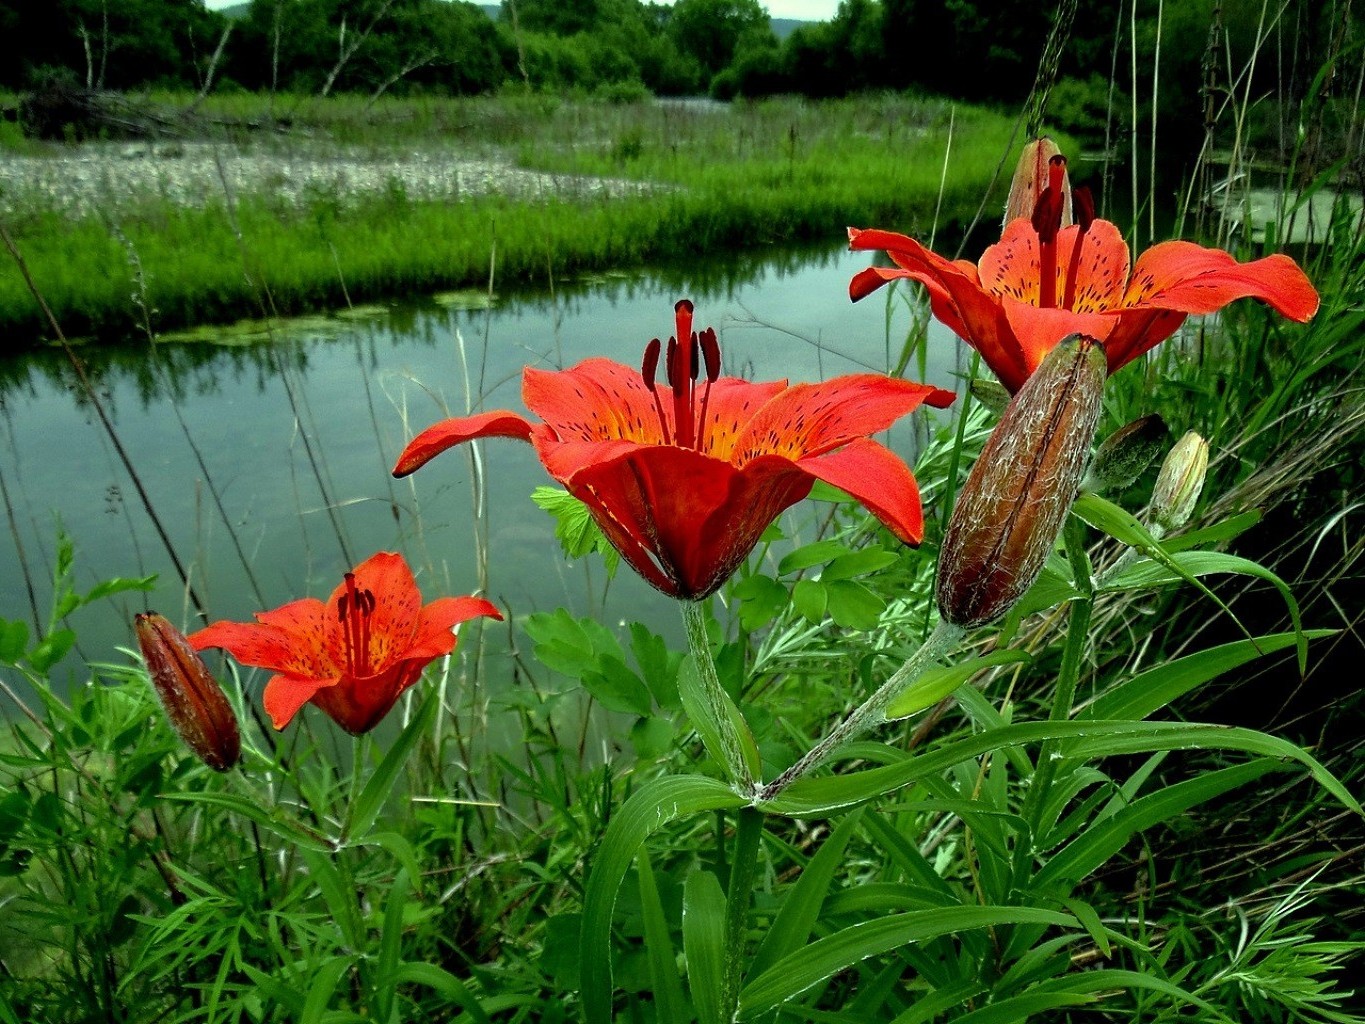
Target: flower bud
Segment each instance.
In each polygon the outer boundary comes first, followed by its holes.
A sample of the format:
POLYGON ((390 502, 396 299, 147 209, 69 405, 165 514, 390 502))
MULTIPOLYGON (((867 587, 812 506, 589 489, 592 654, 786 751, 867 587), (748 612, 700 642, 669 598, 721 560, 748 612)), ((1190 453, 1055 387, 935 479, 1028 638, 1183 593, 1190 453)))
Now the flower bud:
POLYGON ((1082 485, 1082 490, 1099 493, 1119 491, 1129 486, 1152 464, 1166 443, 1169 432, 1164 420, 1158 414, 1150 414, 1131 422, 1110 435, 1099 445, 1082 485))
POLYGON ((148 613, 135 616, 135 627, 140 647, 151 678, 170 723, 192 752, 211 768, 226 772, 239 762, 241 754, 239 729, 235 713, 218 683, 187 639, 160 614, 148 613))
POLYGON ((941 548, 937 592, 938 607, 944 620, 965 629, 982 625, 1004 614, 1033 585, 1055 543, 1079 489, 1096 428, 1107 371, 1103 344, 1089 337, 1073 334, 1053 349, 1015 395, 978 458, 956 502, 941 548))
POLYGON ((1193 513, 1204 485, 1208 464, 1209 447, 1207 441, 1195 431, 1189 431, 1171 449, 1163 463, 1153 490, 1150 506, 1151 521, 1166 533, 1186 525, 1193 513))
MULTIPOLYGON (((1024 147, 1015 171, 1005 209, 1004 226, 1020 217, 1032 219, 1039 197, 1049 185, 1049 166, 1052 158, 1061 155, 1060 147, 1049 138, 1044 137, 1033 141, 1024 147)), ((1071 209, 1071 193, 1069 178, 1062 176, 1062 213, 1060 227, 1072 224, 1071 209)))

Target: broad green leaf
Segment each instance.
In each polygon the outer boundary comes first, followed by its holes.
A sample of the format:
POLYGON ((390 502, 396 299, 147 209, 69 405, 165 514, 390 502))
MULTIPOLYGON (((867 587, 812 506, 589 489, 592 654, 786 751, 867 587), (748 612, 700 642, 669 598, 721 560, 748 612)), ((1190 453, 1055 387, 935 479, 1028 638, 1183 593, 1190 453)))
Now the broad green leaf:
POLYGON ((609 579, 613 576, 619 563, 619 553, 606 538, 592 517, 586 505, 563 489, 543 486, 534 489, 530 498, 540 507, 556 518, 555 534, 567 556, 572 559, 582 557, 595 550, 602 554, 609 579))
POLYGON ((41 674, 45 674, 70 651, 76 640, 76 634, 70 629, 54 629, 27 653, 27 660, 34 670, 41 674))
POLYGON ((676 734, 672 722, 662 718, 650 717, 639 719, 630 730, 629 737, 637 757, 642 760, 650 760, 663 756, 671 747, 676 734))
POLYGON ((989 654, 964 660, 952 665, 932 668, 922 674, 901 694, 891 702, 885 713, 887 721, 906 717, 932 706, 950 694, 979 671, 1004 664, 1029 662, 1031 657, 1021 649, 996 650, 989 654))
POLYGON ((785 575, 831 561, 836 558, 849 553, 849 549, 844 543, 833 540, 822 540, 795 549, 782 558, 778 567, 778 575, 785 575))
POLYGON ((648 959, 657 1019, 662 1024, 687 1024, 690 1020, 667 920, 659 895, 647 849, 643 844, 637 854, 637 875, 644 925, 644 940, 645 952, 648 959))
POLYGON ((720 997, 724 982, 724 934, 726 915, 726 898, 716 877, 711 872, 698 870, 688 875, 684 887, 682 928, 689 990, 697 1013, 698 1024, 723 1024, 721 1018, 720 997))
POLYGON ((955 1018, 956 1024, 1020 1024, 1047 1012, 1065 1007, 1095 1003, 1094 995, 1061 991, 1057 992, 1031 992, 1006 998, 955 1018))
POLYGON ((680 707, 677 679, 678 671, 683 655, 669 650, 664 640, 641 623, 632 622, 629 627, 631 639, 631 649, 640 670, 640 674, 658 706, 666 710, 673 710, 680 707))
POLYGON ((1110 968, 1099 968, 1071 973, 1061 978, 1039 984, 1034 990, 1067 991, 1078 993, 1098 992, 1103 994, 1143 989, 1155 992, 1179 1002, 1194 1006, 1213 1018, 1231 1024, 1235 1022, 1212 1005, 1170 981, 1154 975, 1130 970, 1110 968))
POLYGON ((29 632, 27 624, 22 620, 0 620, 0 663, 14 665, 27 649, 29 632))
POLYGON ((774 963, 793 952, 806 942, 816 923, 836 872, 840 866, 847 845, 859 826, 862 812, 856 811, 847 816, 825 841, 803 869, 795 885, 790 888, 749 967, 749 974, 758 976, 774 963))
POLYGON ((823 583, 808 579, 803 579, 796 582, 793 588, 791 597, 792 603, 798 612, 810 622, 817 624, 824 622, 828 598, 827 588, 823 583))
POLYGON ((745 1019, 770 1011, 822 981, 871 957, 881 955, 909 944, 969 930, 1011 924, 1030 923, 1077 927, 1074 917, 1053 911, 1022 907, 960 906, 948 908, 909 912, 858 923, 812 943, 780 960, 744 987, 741 993, 739 1019, 745 1019))
POLYGON ((395 973, 401 959, 404 909, 410 893, 409 877, 405 869, 399 869, 388 891, 379 942, 379 949, 374 968, 374 984, 377 999, 376 1016, 378 1020, 387 1020, 393 1015, 396 991, 398 983, 395 973))
POLYGON ((644 716, 651 714, 652 704, 650 694, 643 681, 619 658, 612 654, 603 654, 598 661, 597 669, 583 672, 581 679, 583 687, 608 710, 644 716))
POLYGON ((890 1024, 930 1024, 945 1011, 976 997, 987 991, 986 986, 979 982, 973 980, 938 989, 919 999, 908 1009, 896 1017, 890 1024))
POLYGON ((740 601, 739 612, 741 626, 747 630, 757 630, 771 621, 789 604, 790 598, 786 587, 771 577, 761 574, 753 574, 735 583, 730 593, 740 601))
POLYGON ((846 580, 876 572, 895 563, 900 557, 897 553, 875 546, 869 546, 837 557, 821 571, 820 578, 823 582, 846 580))
MULTIPOLYGON (((370 830, 394 787, 400 774, 404 771, 408 757, 423 734, 428 731, 435 717, 439 701, 434 690, 421 703, 407 725, 400 734, 366 783, 352 806, 343 833, 343 844, 363 839, 370 830)), ((353 770, 359 771, 364 766, 356 765, 353 770)))
POLYGON ((851 580, 836 580, 828 583, 821 582, 827 593, 827 612, 836 624, 846 629, 866 631, 876 628, 880 614, 886 609, 885 601, 861 583, 851 580))
MULTIPOLYGON (((1144 719, 1202 684, 1258 658, 1291 647, 1299 639, 1296 633, 1281 633, 1230 643, 1201 651, 1163 664, 1139 674, 1101 696, 1081 711, 1079 717, 1098 720, 1144 719)), ((1311 640, 1334 634, 1333 630, 1312 630, 1303 634, 1311 640)))
POLYGON ((611 920, 620 884, 643 844, 654 831, 685 815, 744 806, 745 801, 723 782, 700 776, 671 776, 650 781, 637 790, 616 813, 596 849, 583 900, 581 986, 586 1024, 612 1024, 611 920))
POLYGON ((1162 546, 1167 552, 1172 554, 1206 545, 1224 543, 1235 538, 1258 523, 1262 517, 1261 511, 1253 509, 1233 516, 1209 526, 1185 532, 1173 537, 1163 538, 1162 546))
POLYGON ((488 1014, 480 1003, 469 991, 463 982, 446 970, 434 964, 418 962, 406 962, 399 965, 394 975, 396 984, 413 984, 422 985, 432 989, 449 1001, 461 1006, 477 1024, 491 1024, 488 1014))

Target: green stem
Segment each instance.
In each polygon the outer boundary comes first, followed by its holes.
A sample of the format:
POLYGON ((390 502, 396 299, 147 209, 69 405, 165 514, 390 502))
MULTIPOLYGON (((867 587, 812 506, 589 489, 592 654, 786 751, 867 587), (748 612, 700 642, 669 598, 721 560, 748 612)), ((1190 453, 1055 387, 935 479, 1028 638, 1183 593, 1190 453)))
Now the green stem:
POLYGON ((870 697, 838 725, 797 762, 759 791, 760 801, 770 801, 792 783, 803 777, 825 760, 840 747, 885 721, 885 711, 895 698, 939 659, 964 633, 963 629, 940 619, 933 631, 915 653, 870 697))
MULTIPOLYGON (((1055 722, 1068 720, 1072 712, 1081 665, 1087 650, 1094 595, 1092 568, 1086 549, 1085 524, 1072 514, 1065 525, 1064 541, 1078 596, 1070 604, 1066 640, 1049 719, 1055 722)), ((1056 741, 1047 741, 1040 748, 1037 766, 1029 788, 1024 815, 1033 828, 1035 842, 1041 838, 1045 823, 1043 817, 1048 792, 1055 778, 1059 754, 1056 741)))
POLYGON ((725 963, 720 1007, 722 1021, 735 1020, 744 968, 748 962, 745 947, 747 932, 748 911, 757 872, 758 856, 763 829, 764 814, 751 807, 738 810, 734 854, 727 895, 725 945, 725 963))
POLYGON ((720 682, 712 656, 706 630, 705 606, 702 602, 682 601, 682 605, 687 641, 700 684, 699 692, 700 706, 690 706, 689 695, 683 694, 685 708, 713 755, 722 761, 731 780, 746 799, 757 789, 754 771, 745 755, 744 739, 740 734, 742 723, 738 710, 720 682), (712 740, 707 741, 708 731, 712 740), (710 749, 715 744, 719 749, 710 749))

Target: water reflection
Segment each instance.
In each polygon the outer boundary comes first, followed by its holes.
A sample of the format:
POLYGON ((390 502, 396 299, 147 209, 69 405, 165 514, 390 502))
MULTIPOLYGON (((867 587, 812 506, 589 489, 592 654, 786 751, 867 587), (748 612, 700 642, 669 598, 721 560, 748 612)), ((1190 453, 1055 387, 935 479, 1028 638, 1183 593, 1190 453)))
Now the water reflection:
MULTIPOLYGON (((345 569, 380 548, 405 552, 427 597, 479 590, 517 616, 561 606, 614 623, 641 618, 680 643, 676 609, 626 570, 608 587, 598 564, 568 565, 558 553, 551 520, 527 499, 532 488, 549 483, 529 446, 509 442, 447 454, 410 480, 392 481, 388 471, 409 436, 440 417, 486 408, 519 409, 522 366, 563 367, 595 354, 637 364, 646 341, 671 331, 673 302, 684 294, 696 300, 699 327, 715 326, 724 350, 725 373, 760 379, 813 380, 892 364, 912 320, 904 298, 849 304, 846 283, 867 257, 846 252, 806 250, 657 267, 629 274, 610 274, 497 297, 490 307, 478 293, 453 293, 282 325, 203 329, 184 339, 80 350, 87 373, 210 616, 238 619, 306 593, 324 597, 345 569)), ((9 506, 7 541, 0 544, 1 618, 32 620, 46 615, 58 528, 75 539, 79 590, 108 577, 160 574, 156 592, 102 602, 70 616, 85 661, 120 660, 113 648, 131 643, 130 616, 148 606, 187 626, 195 623, 185 589, 64 354, 48 351, 0 361, 0 472, 9 506), (36 614, 21 582, 32 581, 36 614)), ((933 336, 927 379, 951 388, 961 346, 946 334, 933 336)), ((908 454, 914 427, 898 424, 890 443, 908 454)), ((82 675, 75 656, 55 672, 82 675)))

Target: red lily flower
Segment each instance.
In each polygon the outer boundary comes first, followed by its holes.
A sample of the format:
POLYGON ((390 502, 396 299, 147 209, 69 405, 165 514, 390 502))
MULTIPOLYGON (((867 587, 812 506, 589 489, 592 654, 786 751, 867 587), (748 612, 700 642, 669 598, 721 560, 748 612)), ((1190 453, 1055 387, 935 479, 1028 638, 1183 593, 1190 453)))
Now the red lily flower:
POLYGON ((840 487, 860 501, 906 544, 917 544, 924 532, 918 490, 910 470, 887 448, 867 438, 925 402, 943 408, 954 394, 929 386, 873 374, 851 375, 820 384, 753 383, 719 376, 720 351, 714 330, 692 332, 693 303, 683 299, 675 305, 677 335, 664 348, 656 338, 647 345, 642 372, 602 358, 590 359, 560 373, 525 368, 522 393, 525 404, 544 421, 535 424, 512 412, 500 411, 442 421, 413 438, 398 460, 393 475, 403 477, 454 445, 482 437, 511 437, 532 443, 547 472, 587 506, 603 533, 646 581, 670 596, 699 601, 715 591, 746 558, 763 531, 783 510, 807 496, 815 479, 840 487), (661 394, 654 377, 662 354, 670 390, 661 394))
POLYGON ((325 604, 314 598, 300 599, 276 609, 255 614, 256 623, 216 622, 187 637, 195 649, 223 648, 241 663, 276 671, 265 687, 263 703, 277 730, 285 727, 305 703, 314 703, 352 735, 369 731, 387 714, 404 690, 416 682, 428 663, 454 649, 457 642, 452 626, 477 616, 503 617, 489 601, 472 597, 441 598, 424 606, 413 576, 402 555, 380 551, 350 571, 325 604))
POLYGON ((1293 321, 1306 322, 1320 305, 1316 290, 1292 259, 1279 253, 1241 265, 1227 252, 1183 241, 1162 242, 1145 251, 1130 269, 1130 253, 1116 224, 1095 217, 1085 189, 1075 188, 1076 224, 1062 228, 1064 159, 1058 155, 1050 161, 1051 184, 1041 192, 1031 218, 1019 217, 1006 226, 1000 242, 987 248, 978 264, 941 257, 905 235, 879 230, 848 229, 851 250, 886 250, 896 267, 868 267, 850 280, 850 296, 855 302, 895 278, 910 278, 926 284, 934 316, 976 349, 1010 392, 1017 391, 1047 353, 1064 338, 1078 332, 1103 342, 1110 375, 1172 335, 1189 315, 1215 312, 1239 297, 1259 298, 1293 321))

